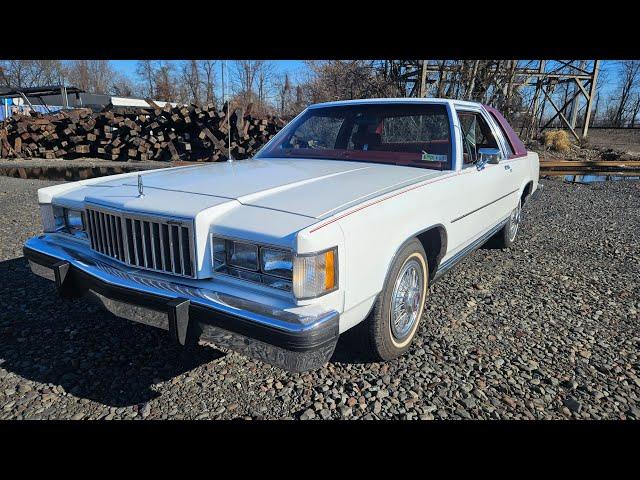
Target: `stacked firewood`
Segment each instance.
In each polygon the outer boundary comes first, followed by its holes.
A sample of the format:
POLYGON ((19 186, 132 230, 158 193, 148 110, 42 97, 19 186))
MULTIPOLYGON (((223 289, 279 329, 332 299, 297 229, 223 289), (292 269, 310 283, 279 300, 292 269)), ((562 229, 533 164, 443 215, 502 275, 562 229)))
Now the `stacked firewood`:
POLYGON ((221 112, 213 105, 202 107, 165 104, 162 108, 153 104, 153 108, 107 108, 97 113, 85 108, 60 111, 54 114, 45 115, 35 113, 28 116, 16 114, 0 124, 0 158, 64 158, 93 157, 121 161, 218 161, 229 159, 229 139, 231 156, 237 160, 250 157, 287 123, 278 117, 255 118, 251 114, 251 105, 246 109, 229 109, 226 103, 221 112))

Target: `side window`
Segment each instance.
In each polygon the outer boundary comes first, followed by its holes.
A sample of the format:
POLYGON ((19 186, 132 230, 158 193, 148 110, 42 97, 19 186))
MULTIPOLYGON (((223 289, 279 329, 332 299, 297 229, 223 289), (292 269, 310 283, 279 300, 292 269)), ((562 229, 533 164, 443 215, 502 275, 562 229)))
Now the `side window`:
POLYGON ((437 141, 444 141, 448 140, 449 134, 449 128, 447 116, 441 115, 416 115, 410 116, 385 117, 383 122, 382 137, 382 143, 430 142, 437 141))
POLYGON ((508 137, 507 133, 501 124, 493 113, 490 114, 492 115, 494 122, 494 124, 496 124, 500 131, 504 139, 503 144, 505 146, 507 157, 511 157, 514 155, 514 151, 510 142, 509 135, 508 137))
POLYGON ((395 151, 400 152, 414 153, 422 156, 422 161, 448 161, 449 147, 449 121, 445 111, 439 114, 430 113, 426 114, 383 116, 370 116, 362 115, 355 118, 354 125, 348 144, 348 149, 353 150, 395 151))
POLYGON ((470 165, 475 164, 479 157, 478 152, 480 148, 499 148, 498 143, 489 126, 481 114, 475 112, 465 111, 457 111, 458 116, 462 132, 463 152, 463 167, 470 165))

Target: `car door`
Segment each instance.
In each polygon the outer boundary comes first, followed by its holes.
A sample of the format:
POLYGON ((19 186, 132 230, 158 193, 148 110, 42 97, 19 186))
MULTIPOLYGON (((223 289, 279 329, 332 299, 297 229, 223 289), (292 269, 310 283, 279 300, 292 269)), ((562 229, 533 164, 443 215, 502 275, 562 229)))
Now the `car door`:
POLYGON ((502 145, 482 110, 470 108, 456 109, 461 141, 462 160, 459 174, 454 182, 457 195, 449 227, 454 242, 450 251, 452 255, 463 249, 494 227, 509 214, 512 208, 509 199, 512 190, 504 164, 487 164, 482 167, 478 164, 480 148, 498 148, 505 155, 502 145))
POLYGON ((524 144, 522 144, 517 154, 513 146, 511 145, 509 137, 504 127, 495 115, 500 115, 503 122, 507 121, 495 110, 489 112, 489 118, 499 143, 501 143, 505 152, 505 159, 503 162, 503 166, 507 174, 505 179, 510 185, 509 191, 516 192, 510 197, 512 208, 516 205, 525 179, 530 177, 530 169, 524 144))

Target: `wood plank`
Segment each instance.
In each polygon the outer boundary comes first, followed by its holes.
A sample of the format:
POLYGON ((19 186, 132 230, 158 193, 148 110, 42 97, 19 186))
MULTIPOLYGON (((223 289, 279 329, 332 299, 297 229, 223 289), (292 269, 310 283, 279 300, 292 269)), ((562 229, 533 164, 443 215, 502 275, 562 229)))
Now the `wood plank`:
POLYGON ((546 160, 544 161, 540 161, 540 168, 560 168, 591 167, 640 167, 640 161, 624 160, 613 160, 591 161, 563 160, 558 160, 550 161, 546 160))

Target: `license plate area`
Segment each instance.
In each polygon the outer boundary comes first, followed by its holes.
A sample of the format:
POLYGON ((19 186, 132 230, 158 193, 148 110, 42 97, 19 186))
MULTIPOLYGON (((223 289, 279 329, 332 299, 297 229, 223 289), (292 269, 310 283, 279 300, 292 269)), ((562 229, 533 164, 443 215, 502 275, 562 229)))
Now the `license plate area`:
POLYGON ((101 305, 108 311, 117 316, 132 321, 162 329, 168 331, 171 340, 185 346, 191 346, 196 345, 202 331, 197 321, 190 321, 189 313, 190 301, 185 299, 168 300, 164 310, 157 310, 147 307, 112 299, 92 290, 88 290, 86 294, 90 301, 96 302, 101 305))
POLYGON ((169 330, 168 313, 155 310, 142 306, 129 304, 118 300, 114 300, 90 289, 86 295, 87 300, 95 304, 101 305, 108 311, 114 315, 128 320, 144 324, 165 330, 169 330))

